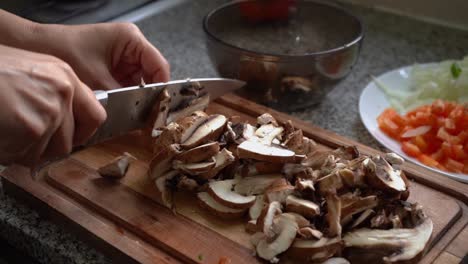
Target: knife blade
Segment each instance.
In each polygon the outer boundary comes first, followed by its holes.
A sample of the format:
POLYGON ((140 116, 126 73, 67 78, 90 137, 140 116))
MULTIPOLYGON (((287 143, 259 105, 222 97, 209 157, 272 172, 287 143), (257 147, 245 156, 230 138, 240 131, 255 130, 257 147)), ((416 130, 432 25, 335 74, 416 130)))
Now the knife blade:
POLYGON ((94 135, 85 145, 91 145, 112 137, 124 134, 130 131, 142 128, 146 125, 149 117, 158 97, 159 93, 166 89, 171 96, 170 109, 174 109, 184 100, 184 96, 179 92, 183 89, 197 83, 210 95, 210 101, 215 99, 222 95, 233 91, 245 85, 245 82, 233 79, 217 78, 201 78, 197 79, 192 79, 172 81, 164 83, 157 83, 123 88, 106 91, 95 91, 96 97, 106 110, 107 114, 107 119, 98 129, 94 135))

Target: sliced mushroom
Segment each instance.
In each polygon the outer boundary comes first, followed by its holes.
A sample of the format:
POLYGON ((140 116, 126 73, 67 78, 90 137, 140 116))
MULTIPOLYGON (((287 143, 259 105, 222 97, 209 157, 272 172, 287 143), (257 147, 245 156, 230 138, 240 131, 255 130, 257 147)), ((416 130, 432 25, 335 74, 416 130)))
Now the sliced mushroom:
POLYGON ((246 209, 250 207, 255 201, 256 197, 254 196, 245 196, 237 193, 233 191, 233 187, 237 180, 224 180, 222 181, 213 181, 208 184, 208 193, 217 201, 225 206, 232 208, 242 209, 246 209))
MULTIPOLYGON (((297 213, 292 212, 288 212, 286 213, 282 213, 281 216, 284 216, 289 217, 294 220, 297 224, 299 228, 308 227, 310 226, 310 221, 308 220, 303 216, 297 213)), ((277 215, 276 217, 278 217, 277 215)))
POLYGON ((374 210, 370 209, 368 209, 361 213, 361 214, 353 223, 351 226, 351 228, 355 228, 357 227, 365 221, 373 214, 375 213, 374 210))
POLYGON ((340 238, 336 237, 332 238, 323 237, 318 240, 308 240, 296 239, 291 246, 287 252, 287 255, 296 260, 302 261, 306 263, 313 262, 319 262, 327 260, 341 250, 342 246, 342 242, 340 238))
POLYGON ((177 189, 181 190, 190 191, 196 191, 199 187, 198 182, 197 184, 196 180, 190 178, 184 175, 183 175, 179 180, 177 184, 177 189))
POLYGON ((260 215, 257 220, 258 230, 260 230, 268 237, 273 237, 274 235, 272 228, 273 220, 275 216, 281 214, 282 212, 282 207, 280 203, 278 202, 272 202, 267 205, 268 206, 263 207, 263 209, 260 215))
POLYGON ((277 201, 284 205, 285 202, 287 197, 293 193, 294 189, 295 188, 291 185, 289 183, 286 179, 282 178, 273 182, 265 191, 265 196, 267 201, 270 202, 277 201))
POLYGON ((320 214, 320 209, 319 205, 318 205, 313 202, 308 200, 302 199, 293 195, 289 195, 286 199, 286 211, 294 212, 302 215, 309 218, 313 217, 320 214))
POLYGON ((156 116, 154 120, 152 131, 152 135, 157 135, 159 136, 162 132, 161 128, 165 126, 166 126, 166 121, 169 110, 169 106, 171 98, 166 88, 158 95, 157 102, 158 102, 155 107, 154 111, 156 112, 156 116), (155 131, 159 131, 160 132, 155 132, 155 131))
POLYGON ((218 142, 211 142, 182 152, 175 157, 175 160, 178 160, 184 163, 195 163, 200 162, 206 160, 215 155, 219 152, 220 147, 218 142))
POLYGON ((264 200, 264 196, 262 195, 257 195, 254 203, 249 209, 249 218, 252 220, 257 220, 261 214, 264 207, 267 205, 264 200))
POLYGON ((265 113, 257 117, 257 124, 262 125, 271 124, 275 126, 278 126, 278 124, 276 120, 272 115, 268 113, 265 113))
POLYGON ((231 152, 225 148, 224 148, 213 157, 215 161, 215 165, 212 169, 200 174, 199 177, 205 179, 210 179, 214 177, 222 170, 226 167, 231 164, 235 161, 235 158, 231 152))
MULTIPOLYGON (((403 165, 404 161, 404 159, 400 156, 395 153, 385 153, 384 158, 385 160, 393 166, 399 166, 403 165)), ((397 167, 396 169, 398 169, 397 167)))
POLYGON ((150 179, 155 179, 161 176, 166 172, 172 169, 172 163, 173 159, 179 152, 178 148, 180 147, 176 144, 171 144, 154 156, 150 163, 150 168, 148 172, 150 179))
POLYGON ((307 155, 312 152, 316 149, 316 145, 315 141, 304 136, 302 130, 296 130, 286 135, 285 139, 284 144, 287 148, 293 150, 295 153, 307 155))
POLYGON ((208 118, 208 120, 199 126, 188 139, 182 142, 182 148, 189 149, 198 146, 211 140, 217 139, 222 133, 224 128, 227 121, 226 117, 222 115, 213 115, 208 118))
POLYGON ((303 227, 299 229, 298 232, 299 237, 303 238, 304 239, 314 239, 318 240, 322 238, 323 237, 323 233, 316 229, 309 227, 303 227))
POLYGON ((195 163, 184 163, 178 160, 174 160, 173 163, 172 167, 175 169, 182 171, 180 172, 186 173, 190 175, 198 175, 202 174, 211 170, 215 167, 216 163, 215 159, 213 157, 210 161, 195 163))
POLYGON ((261 239, 258 243, 256 247, 256 251, 258 256, 273 263, 277 262, 277 255, 287 250, 293 242, 296 236, 297 231, 298 227, 297 223, 291 218, 286 216, 281 215, 274 219, 273 226, 273 231, 275 234, 275 239, 271 242, 266 238, 261 239))
POLYGON ((271 145, 272 141, 276 138, 280 137, 284 129, 281 127, 274 126, 273 124, 267 124, 260 126, 255 132, 255 136, 259 137, 261 142, 266 145, 271 145))
POLYGON ((248 221, 245 227, 246 232, 250 234, 254 234, 254 233, 258 232, 256 220, 254 219, 248 221))
POLYGON ((327 221, 328 227, 328 234, 331 238, 336 236, 340 237, 342 232, 342 229, 340 221, 341 219, 341 203, 340 199, 335 195, 337 194, 328 194, 326 198, 327 206, 327 213, 325 217, 327 221))
POLYGON ((338 257, 335 257, 331 258, 321 263, 322 264, 350 264, 350 262, 344 258, 338 257))
POLYGON ((393 169, 391 165, 384 159, 379 156, 376 156, 370 159, 367 159, 363 162, 366 169, 366 173, 367 179, 370 185, 381 190, 389 192, 402 192, 406 190, 406 185, 404 181, 401 176, 401 171, 393 169))
POLYGON ((314 180, 297 178, 296 181, 295 185, 296 189, 297 189, 302 192, 313 192, 315 191, 314 182, 312 181, 314 180))
POLYGON ((108 178, 112 178, 116 179, 123 178, 126 174, 128 170, 130 164, 130 160, 135 159, 137 159, 131 155, 130 154, 125 152, 124 154, 120 156, 115 158, 109 162, 98 169, 97 172, 103 177, 108 178))
POLYGON ((297 157, 293 151, 283 148, 279 146, 261 144, 263 143, 248 140, 243 142, 239 145, 237 149, 239 158, 248 159, 252 159, 261 161, 265 161, 273 163, 293 163, 300 162, 302 158, 301 157, 297 157))
POLYGON ((199 201, 199 205, 213 214, 221 218, 226 219, 231 219, 240 217, 244 215, 245 211, 245 209, 237 209, 225 206, 217 201, 218 200, 213 199, 213 197, 206 192, 200 192, 196 194, 199 201))
POLYGON ((170 181, 179 174, 179 172, 174 170, 163 174, 162 176, 157 178, 155 182, 157 193, 163 205, 169 208, 172 208, 173 204, 173 190, 168 187, 169 180, 170 181))
POLYGON ((318 187, 320 194, 324 195, 328 193, 336 193, 336 192, 344 187, 344 185, 342 181, 340 176, 335 172, 333 172, 328 175, 317 180, 318 187))
POLYGON ((343 237, 346 246, 345 255, 352 263, 359 263, 364 259, 370 263, 378 263, 382 262, 387 263, 416 263, 422 255, 428 243, 432 233, 433 227, 433 223, 429 218, 425 218, 421 224, 412 229, 400 228, 386 230, 376 229, 366 229, 368 228, 358 229, 348 233, 343 237))
POLYGON ((281 90, 286 93, 290 91, 301 91, 307 93, 317 88, 314 88, 318 85, 310 79, 304 77, 294 76, 288 76, 281 79, 281 90))
POLYGON ((266 174, 281 173, 281 172, 283 168, 283 164, 279 163, 274 163, 259 161, 255 162, 254 161, 255 174, 266 174))
POLYGON ((378 201, 377 196, 373 195, 369 195, 371 196, 357 198, 356 200, 341 208, 341 219, 345 219, 345 218, 353 216, 353 215, 364 211, 368 209, 372 209, 378 205, 378 201))
POLYGON ((179 124, 175 123, 170 123, 165 127, 163 128, 161 133, 159 137, 158 136, 154 142, 153 149, 153 153, 157 155, 162 151, 164 151, 169 145, 176 144, 180 143, 180 140, 183 133, 183 129, 179 124))
POLYGON ((187 105, 180 109, 169 113, 166 123, 169 123, 174 122, 184 117, 188 116, 194 112, 197 111, 201 111, 205 110, 209 103, 210 98, 208 94, 205 95, 194 99, 190 99, 187 105))
POLYGON ((245 177, 243 178, 235 185, 234 190, 238 193, 244 195, 254 195, 263 194, 268 187, 274 182, 284 177, 280 174, 268 174, 266 175, 260 175, 245 177))
POLYGON ((242 137, 246 140, 254 140, 252 141, 258 140, 258 138, 255 134, 256 128, 253 126, 249 124, 245 124, 243 128, 242 137))
POLYGON ((181 127, 183 130, 183 132, 181 136, 180 142, 185 142, 188 138, 192 136, 194 132, 201 124, 205 123, 208 119, 209 118, 207 114, 201 111, 196 111, 191 114, 191 115, 184 117, 183 117, 179 120, 177 122, 181 127))

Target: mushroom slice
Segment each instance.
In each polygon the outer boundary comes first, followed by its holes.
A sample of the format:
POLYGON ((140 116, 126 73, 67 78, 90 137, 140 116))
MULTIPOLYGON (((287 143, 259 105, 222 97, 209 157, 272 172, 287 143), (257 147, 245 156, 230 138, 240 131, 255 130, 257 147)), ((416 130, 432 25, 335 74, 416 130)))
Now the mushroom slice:
POLYGON ((224 180, 222 181, 213 181, 208 184, 208 193, 218 202, 223 205, 231 208, 242 209, 246 209, 250 207, 255 201, 256 197, 254 196, 245 196, 237 193, 233 191, 233 187, 237 180, 224 180))
POLYGON ((310 227, 303 227, 298 230, 298 234, 301 238, 306 239, 316 239, 318 240, 322 238, 323 237, 323 233, 318 230, 315 229, 310 227))
POLYGON ((256 233, 258 231, 257 226, 256 220, 254 219, 248 221, 245 227, 246 232, 252 234, 256 233))
POLYGON ((282 178, 273 182, 265 191, 265 196, 267 201, 270 202, 277 201, 283 204, 285 203, 286 199, 289 195, 293 193, 294 189, 295 188, 291 185, 289 183, 286 179, 282 178))
POLYGON ((203 178, 204 179, 210 179, 214 177, 222 170, 226 167, 231 164, 235 161, 235 158, 231 152, 225 148, 224 148, 213 157, 215 161, 215 165, 212 169, 200 174, 199 177, 203 178))
POLYGON ((172 167, 175 169, 179 170, 190 175, 198 175, 206 172, 211 170, 215 167, 216 163, 215 159, 213 157, 210 161, 197 163, 184 163, 178 160, 174 160, 172 167))
POLYGON ((272 124, 265 124, 267 125, 263 125, 256 130, 255 133, 256 136, 259 137, 261 142, 266 145, 271 145, 272 141, 276 138, 280 137, 284 129, 281 127, 277 127, 272 124))
POLYGON ((155 135, 159 136, 162 131, 161 130, 162 127, 166 126, 166 121, 169 110, 169 106, 171 98, 167 90, 168 89, 164 89, 158 96, 157 100, 158 102, 154 109, 154 111, 156 115, 153 125, 152 134, 153 137, 155 135), (158 131, 160 132, 155 132, 158 131))
POLYGON ((161 176, 166 172, 172 169, 172 162, 174 157, 179 153, 178 146, 177 144, 171 144, 154 156, 150 163, 150 168, 148 172, 150 179, 155 179, 161 176))
POLYGON ((249 218, 252 220, 257 220, 260 215, 261 215, 263 208, 267 205, 264 200, 264 196, 262 195, 257 195, 254 203, 249 209, 249 218))
POLYGON ((164 127, 160 135, 155 139, 153 147, 153 152, 154 154, 158 154, 160 152, 165 150, 168 146, 172 144, 176 144, 180 143, 180 141, 183 131, 183 129, 179 124, 175 123, 171 123, 164 127))
POLYGON ((341 177, 335 172, 330 173, 330 174, 319 179, 318 180, 317 182, 320 194, 324 195, 328 193, 335 193, 339 190, 344 187, 341 177))
POLYGON ((275 126, 278 126, 278 124, 276 120, 272 115, 268 113, 265 113, 257 117, 257 124, 262 125, 271 124, 275 126))
POLYGON ((355 214, 362 212, 368 209, 372 209, 378 205, 378 201, 377 196, 373 195, 369 195, 371 196, 363 197, 358 197, 355 201, 351 202, 345 206, 342 206, 341 211, 341 219, 345 219, 354 215, 355 214))
POLYGON ((296 236, 297 231, 298 227, 297 223, 290 217, 281 215, 274 219, 273 224, 273 231, 275 234, 275 239, 272 241, 265 237, 259 241, 256 247, 256 251, 258 256, 273 263, 278 262, 277 255, 287 250, 293 242, 296 236))
POLYGON ((286 211, 294 212, 302 215, 309 218, 313 217, 320 214, 320 209, 319 205, 315 204, 314 202, 303 199, 300 198, 293 195, 289 195, 286 199, 286 211))
POLYGON ((237 209, 228 207, 218 202, 210 195, 206 192, 200 192, 196 194, 199 201, 199 205, 213 214, 221 218, 226 219, 231 219, 240 217, 244 215, 245 211, 245 209, 237 209))
MULTIPOLYGON (((400 156, 395 153, 385 153, 384 155, 384 159, 393 166, 400 166, 404 164, 404 159, 400 156)), ((400 168, 395 168, 398 169, 400 168)))
POLYGON ((209 103, 209 99, 210 99, 208 94, 207 94, 197 98, 193 99, 189 101, 188 105, 178 110, 169 113, 166 123, 170 123, 178 120, 191 114, 196 111, 201 111, 205 110, 209 103))
POLYGON ((282 213, 282 207, 280 203, 278 202, 271 202, 267 206, 263 207, 263 209, 260 215, 257 220, 258 230, 260 230, 268 237, 272 237, 274 234, 272 230, 272 226, 274 217, 282 213))
POLYGON ((402 262, 409 263, 416 263, 422 255, 426 246, 427 246, 433 230, 433 223, 429 218, 425 218, 421 224, 412 229, 402 228, 396 228, 387 230, 377 229, 367 229, 369 228, 358 229, 348 233, 343 237, 346 246, 345 255, 353 262, 359 263, 362 258, 369 260, 366 256, 365 252, 373 253, 372 261, 368 263, 398 263, 402 262))
POLYGON ((113 179, 123 178, 126 174, 127 173, 131 158, 132 159, 137 159, 130 154, 126 152, 124 154, 120 156, 115 158, 108 163, 99 168, 97 171, 102 177, 109 178, 115 178, 113 179))
MULTIPOLYGON (((299 228, 307 227, 310 226, 310 221, 308 220, 303 216, 297 213, 289 212, 281 214, 281 216, 285 216, 289 217, 295 221, 298 225, 299 228)), ((278 217, 277 215, 276 217, 278 217)))
POLYGON ((169 181, 176 177, 179 173, 180 172, 174 170, 166 173, 156 179, 155 182, 157 193, 163 205, 169 208, 172 208, 173 204, 173 192, 168 186, 169 181))
POLYGON ((314 192, 315 190, 314 184, 313 180, 309 179, 303 179, 297 178, 296 181, 295 186, 299 191, 304 192, 314 192))
POLYGON ((260 175, 245 177, 243 178, 235 185, 234 190, 236 192, 243 195, 254 195, 263 194, 268 187, 274 182, 284 177, 280 174, 267 174, 265 175, 260 175))
POLYGON ((177 189, 189 191, 196 191, 199 187, 198 183, 195 180, 183 175, 179 180, 177 184, 177 189))
POLYGON ((216 140, 222 133, 226 123, 228 119, 223 115, 213 115, 209 116, 208 120, 196 128, 192 135, 186 140, 182 142, 182 146, 187 149, 192 148, 207 142, 211 140, 216 140))
POLYGON ((370 209, 367 209, 355 220, 351 226, 351 228, 354 228, 358 226, 366 220, 374 213, 375 213, 374 210, 370 209))
POLYGON ((182 128, 183 132, 181 135, 180 142, 185 142, 189 137, 193 135, 194 131, 202 124, 206 122, 209 118, 207 114, 201 111, 195 111, 189 115, 181 118, 177 122, 180 126, 182 128))
POLYGON ((396 170, 384 159, 379 156, 376 156, 370 159, 366 159, 363 163, 366 171, 367 180, 371 186, 389 192, 401 192, 406 191, 407 187, 401 175, 401 170, 396 170))
POLYGON ((300 162, 301 158, 296 156, 294 152, 290 150, 282 148, 283 147, 272 145, 266 145, 259 142, 249 140, 243 142, 239 145, 237 149, 239 158, 259 160, 260 161, 265 161, 273 163, 293 163, 300 162))
POLYGON ((350 264, 350 262, 344 258, 338 257, 335 257, 331 258, 321 263, 322 264, 350 264))
POLYGON ((209 142, 211 143, 204 144, 186 151, 182 152, 175 157, 175 160, 178 160, 185 163, 193 163, 200 162, 206 160, 215 155, 219 152, 220 147, 218 142, 209 142))
POLYGON ((326 198, 327 206, 327 213, 325 217, 327 221, 328 225, 328 234, 331 238, 332 237, 336 236, 341 237, 342 229, 340 221, 341 219, 341 202, 339 198, 338 198, 336 194, 328 194, 326 198))
POLYGON ((258 161, 254 163, 254 165, 256 174, 264 174, 281 173, 281 172, 283 168, 283 164, 279 163, 274 163, 259 161, 258 161))
POLYGON ((255 134, 256 128, 253 126, 249 124, 245 124, 243 128, 242 135, 242 137, 246 140, 254 140, 252 141, 258 140, 258 138, 255 134))
POLYGON ((291 246, 287 252, 287 255, 294 259, 309 263, 312 262, 319 262, 324 261, 335 255, 342 247, 342 242, 340 238, 338 237, 331 238, 323 237, 318 240, 310 240, 296 239, 291 246))

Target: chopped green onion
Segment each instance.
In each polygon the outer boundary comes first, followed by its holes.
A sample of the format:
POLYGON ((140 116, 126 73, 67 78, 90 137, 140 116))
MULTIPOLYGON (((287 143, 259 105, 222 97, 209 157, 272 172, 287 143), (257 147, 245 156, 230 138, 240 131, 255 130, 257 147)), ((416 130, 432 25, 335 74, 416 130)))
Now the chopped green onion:
POLYGON ((455 62, 451 64, 451 71, 452 75, 456 80, 459 77, 462 71, 462 70, 459 65, 455 62))

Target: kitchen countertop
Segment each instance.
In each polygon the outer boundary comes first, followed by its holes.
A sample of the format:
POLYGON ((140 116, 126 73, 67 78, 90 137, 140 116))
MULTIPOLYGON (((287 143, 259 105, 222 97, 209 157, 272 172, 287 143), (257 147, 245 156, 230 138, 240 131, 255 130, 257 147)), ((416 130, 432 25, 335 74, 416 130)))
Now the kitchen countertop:
MULTIPOLYGON (((444 60, 450 58, 461 58, 468 53, 468 32, 438 26, 358 7, 346 7, 351 11, 361 17, 366 26, 366 32, 361 54, 358 62, 351 74, 334 89, 321 104, 313 108, 290 113, 294 116, 376 148, 382 148, 365 129, 360 120, 358 112, 358 102, 361 91, 370 80, 370 75, 376 76, 389 70, 417 62, 421 63, 444 60)), ((213 77, 218 75, 208 59, 204 43, 204 35, 201 25, 202 17, 210 10, 224 1, 197 0, 188 2, 137 23, 147 37, 165 56, 171 64, 172 78, 177 79, 191 77, 213 77)), ((2 194, 0 198, 0 237, 19 248, 42 263, 111 263, 107 258, 62 228, 39 216, 35 211, 7 196, 2 194)))

